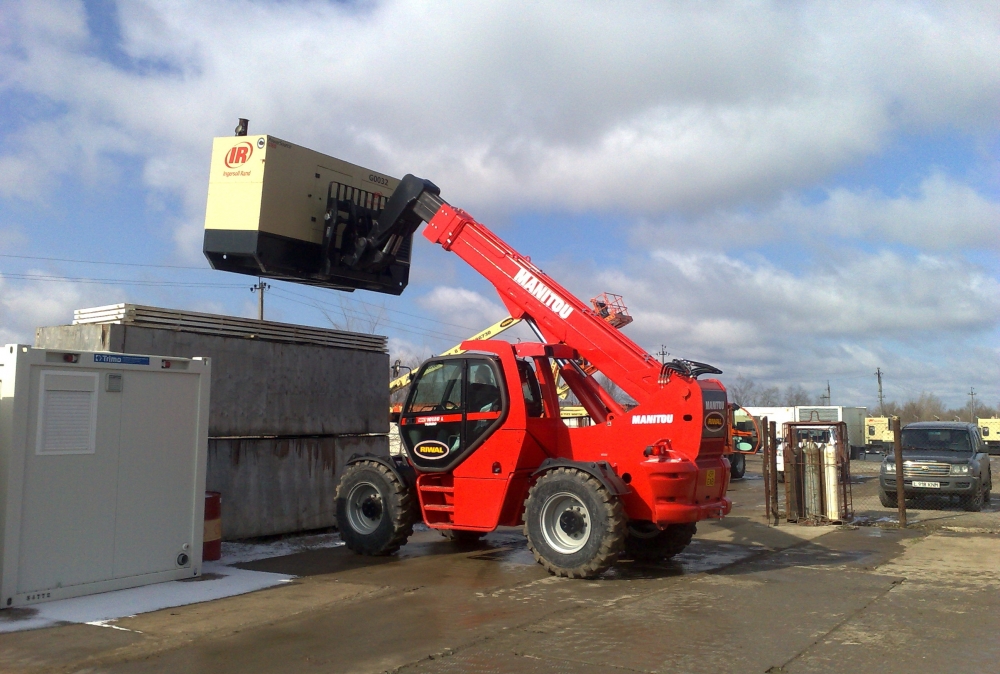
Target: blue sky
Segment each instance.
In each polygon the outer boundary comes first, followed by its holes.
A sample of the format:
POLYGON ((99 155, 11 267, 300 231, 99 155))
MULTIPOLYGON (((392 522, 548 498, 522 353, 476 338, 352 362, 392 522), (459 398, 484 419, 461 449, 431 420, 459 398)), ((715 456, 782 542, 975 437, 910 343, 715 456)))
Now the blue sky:
MULTIPOLYGON (((604 291, 622 294, 637 319, 626 332, 645 347, 718 364, 728 379, 745 375, 765 385, 801 385, 817 396, 830 380, 835 403, 874 405, 876 366, 884 370, 888 397, 903 400, 928 390, 959 406, 972 386, 987 405, 1000 405, 998 236, 1000 225, 1000 12, 987 3, 636 3, 614 9, 603 3, 551 3, 529 7, 507 3, 329 2, 0 2, 0 339, 30 343, 35 326, 67 323, 74 308, 126 301, 222 313, 254 315, 253 279, 209 270, 200 250, 211 138, 231 134, 238 116, 251 118, 251 133, 267 133, 397 176, 410 172, 435 180, 449 201, 468 210, 584 299, 604 291)), ((277 282, 266 303, 269 319, 388 333, 394 357, 411 360, 441 351, 504 314, 492 288, 454 256, 421 243, 407 292, 397 299, 363 292, 349 295, 277 282)))

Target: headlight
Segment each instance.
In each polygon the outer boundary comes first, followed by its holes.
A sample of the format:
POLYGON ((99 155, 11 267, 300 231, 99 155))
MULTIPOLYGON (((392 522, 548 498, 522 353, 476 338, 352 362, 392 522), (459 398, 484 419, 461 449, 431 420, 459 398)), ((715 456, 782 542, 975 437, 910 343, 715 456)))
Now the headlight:
POLYGON ((895 462, 884 462, 882 465, 882 469, 887 472, 895 472, 895 462))
POLYGON ((970 467, 967 465, 952 465, 950 469, 950 475, 967 475, 970 471, 970 467))

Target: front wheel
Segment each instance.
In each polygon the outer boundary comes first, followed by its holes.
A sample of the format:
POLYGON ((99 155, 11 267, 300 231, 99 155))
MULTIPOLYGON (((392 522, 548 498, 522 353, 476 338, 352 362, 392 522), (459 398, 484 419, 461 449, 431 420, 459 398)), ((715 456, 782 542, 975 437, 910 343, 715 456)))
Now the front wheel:
POLYGON ((963 508, 967 511, 974 512, 978 512, 982 510, 984 503, 985 489, 980 487, 973 496, 964 496, 961 500, 963 508))
POLYGON ((356 553, 366 555, 388 555, 398 550, 413 532, 413 524, 418 520, 418 511, 414 495, 388 467, 376 461, 360 461, 347 467, 339 482, 337 490, 337 520, 341 537, 347 547, 356 553))
POLYGON ((575 578, 592 578, 601 574, 616 562, 624 546, 626 535, 626 520, 623 507, 617 497, 609 492, 599 480, 584 472, 571 468, 559 468, 543 474, 530 490, 525 505, 525 532, 529 548, 538 562, 553 575, 575 578))
POLYGON ((883 507, 892 508, 898 508, 897 492, 887 492, 881 485, 879 488, 879 500, 883 507))
POLYGON ((729 456, 729 459, 731 467, 731 479, 736 480, 744 477, 746 468, 746 458, 744 454, 735 453, 729 456))
POLYGON ((628 528, 628 537, 625 543, 626 554, 638 561, 656 562, 671 558, 685 549, 690 543, 696 531, 696 523, 668 525, 666 529, 661 530, 651 522, 630 522, 628 528))

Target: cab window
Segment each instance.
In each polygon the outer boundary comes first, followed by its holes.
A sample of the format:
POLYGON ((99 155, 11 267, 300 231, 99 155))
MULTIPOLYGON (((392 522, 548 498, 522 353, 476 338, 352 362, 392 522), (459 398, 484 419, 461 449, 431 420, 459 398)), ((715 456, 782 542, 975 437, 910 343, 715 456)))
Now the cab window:
POLYGON ((539 385, 534 371, 529 362, 522 360, 518 360, 518 366, 522 395, 524 399, 526 408, 526 413, 528 417, 541 417, 543 414, 543 404, 539 385))
POLYGON ((416 384, 416 388, 408 411, 413 412, 452 411, 461 409, 462 401, 462 361, 458 360, 441 363, 433 363, 428 365, 416 384))

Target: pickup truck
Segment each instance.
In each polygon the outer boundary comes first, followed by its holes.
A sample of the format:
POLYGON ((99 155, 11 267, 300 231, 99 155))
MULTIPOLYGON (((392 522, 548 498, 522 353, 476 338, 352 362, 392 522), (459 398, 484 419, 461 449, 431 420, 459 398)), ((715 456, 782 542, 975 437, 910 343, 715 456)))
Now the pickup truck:
MULTIPOLYGON (((958 496, 965 510, 978 511, 989 501, 992 485, 990 461, 977 426, 971 423, 949 422, 918 422, 907 425, 902 431, 904 492, 906 497, 947 496, 958 496)), ((897 507, 897 479, 894 456, 890 453, 882 462, 879 481, 879 501, 886 507, 897 507)))

